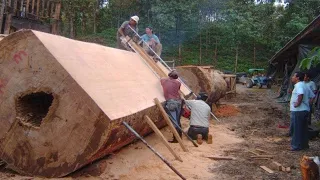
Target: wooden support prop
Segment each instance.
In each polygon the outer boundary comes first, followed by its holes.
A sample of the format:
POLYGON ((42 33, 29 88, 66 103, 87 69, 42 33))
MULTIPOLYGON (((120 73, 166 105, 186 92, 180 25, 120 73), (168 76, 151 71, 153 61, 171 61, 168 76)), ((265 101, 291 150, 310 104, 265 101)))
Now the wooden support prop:
POLYGON ((167 74, 166 74, 159 68, 151 57, 137 44, 128 36, 126 36, 127 43, 131 46, 130 47, 134 48, 135 52, 137 52, 147 63, 160 77, 167 77, 167 74))
POLYGON ((264 169, 266 171, 271 174, 273 174, 275 172, 273 171, 267 167, 265 166, 260 166, 260 168, 264 169))
POLYGON ((213 160, 234 160, 234 158, 228 157, 206 157, 213 160))
POLYGON ((168 114, 166 113, 160 102, 156 97, 154 100, 154 101, 156 105, 157 105, 160 110, 162 115, 163 115, 164 120, 166 121, 168 125, 175 137, 178 141, 180 145, 184 152, 188 152, 188 150, 184 145, 181 138, 180 137, 178 133, 174 127, 170 119, 169 118, 168 114))
POLYGON ((156 134, 161 140, 164 145, 165 145, 175 158, 181 162, 183 162, 183 159, 182 161, 181 157, 178 156, 170 146, 167 140, 163 135, 161 132, 153 122, 148 116, 145 116, 145 119, 146 121, 156 134))
POLYGON ((12 14, 7 14, 5 25, 4 30, 4 34, 10 34, 10 30, 12 18, 12 14))
POLYGON ((134 129, 125 122, 123 120, 122 124, 138 138, 154 153, 171 169, 182 179, 185 180, 186 178, 177 171, 167 160, 152 147, 137 133, 134 129))

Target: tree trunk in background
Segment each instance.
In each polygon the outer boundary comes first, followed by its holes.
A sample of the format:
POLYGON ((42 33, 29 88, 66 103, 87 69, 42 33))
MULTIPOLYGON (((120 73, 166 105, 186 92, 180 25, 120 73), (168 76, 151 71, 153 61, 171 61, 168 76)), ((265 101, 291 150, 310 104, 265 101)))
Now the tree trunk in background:
POLYGON ((237 73, 238 57, 238 44, 236 47, 236 53, 235 66, 234 73, 237 73))
POLYGON ((4 15, 3 17, 5 7, 5 3, 6 1, 5 0, 1 0, 1 4, 0 15, 0 33, 2 33, 3 21, 4 15))
POLYGON ((70 38, 73 39, 75 38, 74 26, 74 22, 73 17, 70 17, 69 21, 70 29, 70 38))
POLYGON ((216 68, 218 65, 217 52, 217 46, 218 42, 216 37, 215 48, 215 64, 216 68))
POLYGON ((206 53, 205 54, 207 59, 208 55, 208 48, 209 44, 208 41, 209 43, 208 32, 208 27, 206 30, 206 53))
POLYGON ((179 42, 179 65, 182 65, 182 61, 181 50, 181 42, 179 42))
POLYGON ((200 32, 199 38, 200 36, 200 42, 199 47, 200 45, 199 52, 199 63, 197 64, 201 65, 202 63, 202 42, 201 33, 201 29, 200 32))
POLYGON ((97 4, 95 4, 93 9, 94 9, 93 24, 93 32, 95 35, 97 31, 96 30, 97 24, 96 20, 97 16, 97 9, 99 9, 99 0, 96 1, 97 4))
POLYGON ((254 47, 253 52, 254 50, 253 59, 253 63, 255 69, 256 67, 256 45, 254 41, 254 47))

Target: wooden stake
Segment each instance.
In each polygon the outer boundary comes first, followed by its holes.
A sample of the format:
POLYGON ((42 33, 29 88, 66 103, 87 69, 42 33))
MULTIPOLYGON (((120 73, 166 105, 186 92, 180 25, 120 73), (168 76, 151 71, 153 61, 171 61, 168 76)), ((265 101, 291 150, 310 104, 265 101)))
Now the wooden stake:
POLYGON ((147 147, 161 159, 164 163, 178 175, 181 179, 185 180, 186 178, 175 169, 165 158, 163 158, 161 154, 160 154, 144 140, 134 129, 125 122, 123 120, 122 124, 131 132, 144 143, 147 147))
POLYGON ((178 156, 170 146, 167 140, 163 135, 161 132, 149 117, 146 114, 145 119, 146 121, 156 134, 161 140, 164 145, 165 145, 175 158, 181 162, 183 162, 183 159, 182 161, 181 157, 178 156))
POLYGON ((178 133, 174 127, 171 121, 168 116, 168 115, 165 111, 160 102, 156 97, 154 100, 154 101, 156 105, 157 105, 160 110, 160 111, 168 125, 175 137, 178 141, 180 145, 184 152, 188 152, 188 150, 184 145, 181 138, 180 137, 178 133))
POLYGON ((37 0, 36 14, 36 15, 39 19, 38 15, 39 17, 40 4, 40 0, 37 0))
POLYGON ((30 0, 27 0, 26 3, 26 13, 25 11, 26 18, 28 16, 29 12, 29 8, 30 0))
POLYGON ((34 14, 35 0, 32 0, 32 7, 31 14, 34 14))

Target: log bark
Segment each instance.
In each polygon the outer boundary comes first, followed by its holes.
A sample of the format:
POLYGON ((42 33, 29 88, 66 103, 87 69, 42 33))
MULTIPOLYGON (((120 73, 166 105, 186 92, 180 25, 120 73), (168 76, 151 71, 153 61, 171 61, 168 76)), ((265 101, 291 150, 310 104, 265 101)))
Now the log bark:
POLYGON ((140 135, 145 135, 153 131, 144 120, 144 116, 148 115, 159 128, 165 125, 159 110, 154 104, 153 99, 158 98, 160 102, 164 102, 163 92, 158 79, 150 70, 137 54, 89 43, 81 42, 50 34, 28 30, 23 30, 10 35, 1 41, 0 50, 0 159, 4 160, 10 168, 18 172, 29 176, 52 177, 62 177, 112 152, 133 141, 135 137, 122 125, 122 121, 128 122, 140 135), (64 48, 69 47, 67 52, 64 48))
POLYGON ((193 92, 197 94, 200 92, 205 92, 209 95, 207 102, 208 104, 212 104, 217 102, 220 99, 224 97, 227 91, 227 84, 226 82, 219 71, 216 71, 208 67, 196 66, 181 66, 176 68, 180 76, 192 90, 193 92))

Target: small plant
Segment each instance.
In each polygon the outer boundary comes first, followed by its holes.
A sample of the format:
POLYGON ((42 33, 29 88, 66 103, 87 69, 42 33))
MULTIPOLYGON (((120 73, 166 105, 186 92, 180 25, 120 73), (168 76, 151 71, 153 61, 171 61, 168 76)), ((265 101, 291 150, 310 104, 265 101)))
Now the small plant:
POLYGON ((308 70, 312 67, 316 67, 319 63, 320 65, 320 47, 316 47, 312 49, 313 50, 309 52, 308 57, 302 60, 299 67, 301 68, 299 69, 305 70, 307 69, 308 70))

